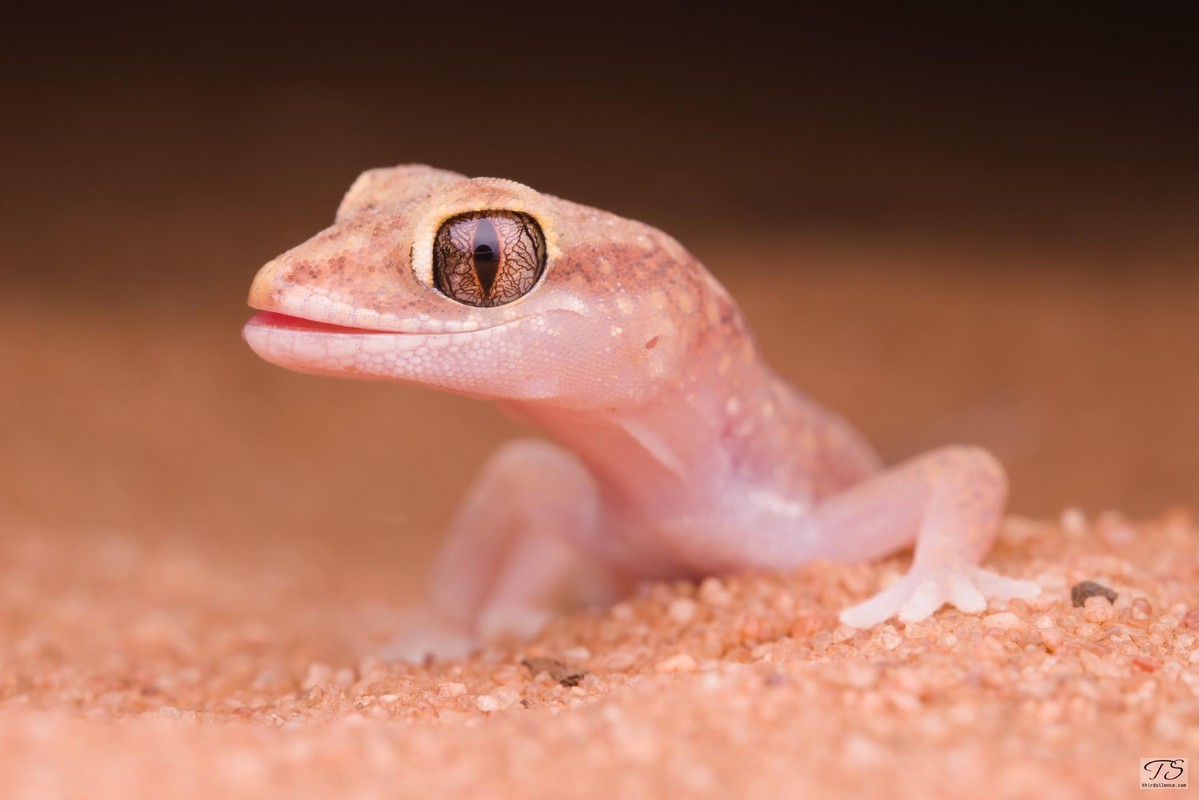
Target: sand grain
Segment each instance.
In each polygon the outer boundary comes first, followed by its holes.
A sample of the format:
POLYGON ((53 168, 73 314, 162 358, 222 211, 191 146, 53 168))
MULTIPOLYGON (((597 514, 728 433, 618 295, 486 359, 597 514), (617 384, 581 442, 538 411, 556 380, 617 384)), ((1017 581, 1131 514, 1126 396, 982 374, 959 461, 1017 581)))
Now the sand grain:
POLYGON ((1189 511, 1174 508, 1113 538, 1100 523, 1070 513, 1067 525, 1011 518, 992 563, 1001 570, 1040 581, 1046 592, 1039 600, 994 607, 980 617, 945 611, 922 623, 856 631, 836 624, 836 610, 902 572, 904 558, 851 566, 817 564, 793 574, 705 579, 701 584, 656 584, 607 611, 584 611, 556 619, 533 643, 498 643, 464 662, 387 664, 373 656, 403 613, 326 578, 334 563, 282 558, 272 565, 236 562, 183 546, 150 548, 116 538, 69 545, 11 534, 0 541, 0 797, 559 797, 824 796, 955 797, 983 790, 990 796, 1115 797, 1135 793, 1139 759, 1199 753, 1199 532, 1189 511), (1074 607, 1070 588, 1086 579, 1115 590, 1115 603, 1097 595, 1074 607))

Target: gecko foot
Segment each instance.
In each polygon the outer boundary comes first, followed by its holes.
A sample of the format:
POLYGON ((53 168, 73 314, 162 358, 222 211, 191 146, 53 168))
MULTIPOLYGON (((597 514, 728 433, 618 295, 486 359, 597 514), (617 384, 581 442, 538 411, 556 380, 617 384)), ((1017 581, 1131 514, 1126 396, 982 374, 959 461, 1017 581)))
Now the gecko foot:
POLYGON ((905 622, 916 622, 927 618, 945 604, 949 604, 966 613, 979 613, 986 609, 987 599, 1034 598, 1040 594, 1040 586, 1031 581, 1008 578, 975 565, 967 565, 952 568, 928 569, 914 568, 895 583, 863 602, 841 611, 840 622, 855 628, 867 628, 881 623, 894 616, 905 622))
POLYGON ((533 638, 553 615, 549 609, 514 607, 491 608, 484 611, 474 626, 468 628, 427 609, 419 609, 411 612, 399 636, 382 650, 381 656, 387 660, 418 663, 430 657, 442 660, 463 659, 487 642, 505 637, 527 640, 533 638))
POLYGON ((481 645, 480 638, 469 630, 425 609, 411 611, 399 635, 380 650, 380 656, 386 660, 419 663, 431 657, 441 660, 459 659, 467 656, 481 645))

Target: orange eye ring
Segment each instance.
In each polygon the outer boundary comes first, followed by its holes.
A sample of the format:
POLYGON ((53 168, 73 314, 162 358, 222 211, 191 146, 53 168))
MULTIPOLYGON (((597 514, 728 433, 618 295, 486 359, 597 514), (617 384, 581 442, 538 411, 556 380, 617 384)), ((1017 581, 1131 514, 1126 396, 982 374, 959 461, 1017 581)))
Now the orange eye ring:
POLYGON ((525 213, 503 210, 489 210, 460 214, 443 221, 433 242, 433 283, 441 293, 460 303, 478 307, 494 307, 515 301, 530 291, 544 272, 546 260, 546 246, 544 234, 535 219, 525 213))

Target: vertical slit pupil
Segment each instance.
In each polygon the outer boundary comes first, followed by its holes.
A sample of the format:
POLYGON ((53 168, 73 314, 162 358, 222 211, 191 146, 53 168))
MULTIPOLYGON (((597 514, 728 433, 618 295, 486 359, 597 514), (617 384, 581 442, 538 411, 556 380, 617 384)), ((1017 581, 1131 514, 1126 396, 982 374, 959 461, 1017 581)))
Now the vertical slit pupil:
POLYGON ((500 251, 498 235, 492 223, 488 219, 484 218, 479 220, 474 236, 473 247, 473 259, 475 272, 484 295, 489 295, 497 277, 500 259, 500 251))

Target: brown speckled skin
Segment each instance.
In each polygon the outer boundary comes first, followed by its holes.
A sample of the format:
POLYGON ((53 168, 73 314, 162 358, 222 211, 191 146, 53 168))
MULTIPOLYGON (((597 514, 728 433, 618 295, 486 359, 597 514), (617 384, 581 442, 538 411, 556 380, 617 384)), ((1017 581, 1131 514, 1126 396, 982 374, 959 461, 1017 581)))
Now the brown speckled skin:
POLYGON ((485 609, 505 605, 505 575, 524 575, 525 589, 510 591, 509 605, 536 604, 526 587, 542 583, 533 550, 498 529, 515 525, 567 540, 591 559, 622 575, 690 575, 747 568, 789 567, 817 557, 873 558, 922 536, 909 586, 889 589, 892 598, 849 621, 865 625, 899 612, 926 616, 944 601, 977 611, 990 596, 1034 591, 974 567, 990 546, 1005 501, 1006 483, 996 461, 975 448, 947 448, 880 474, 875 454, 845 422, 781 381, 760 358, 743 317, 728 294, 679 243, 649 226, 545 195, 512 181, 462 176, 418 165, 368 171, 350 189, 331 227, 264 266, 251 286, 250 305, 267 312, 246 325, 246 339, 264 358, 290 368, 324 374, 407 381, 496 401, 509 412, 542 426, 563 446, 517 445, 497 456, 459 517, 436 581, 445 607, 454 594, 472 598, 448 615, 472 627, 485 609), (524 297, 505 305, 483 309, 458 303, 433 288, 431 246, 442 221, 458 214, 489 209, 524 212, 538 221, 546 237, 547 265, 542 278, 524 297))

